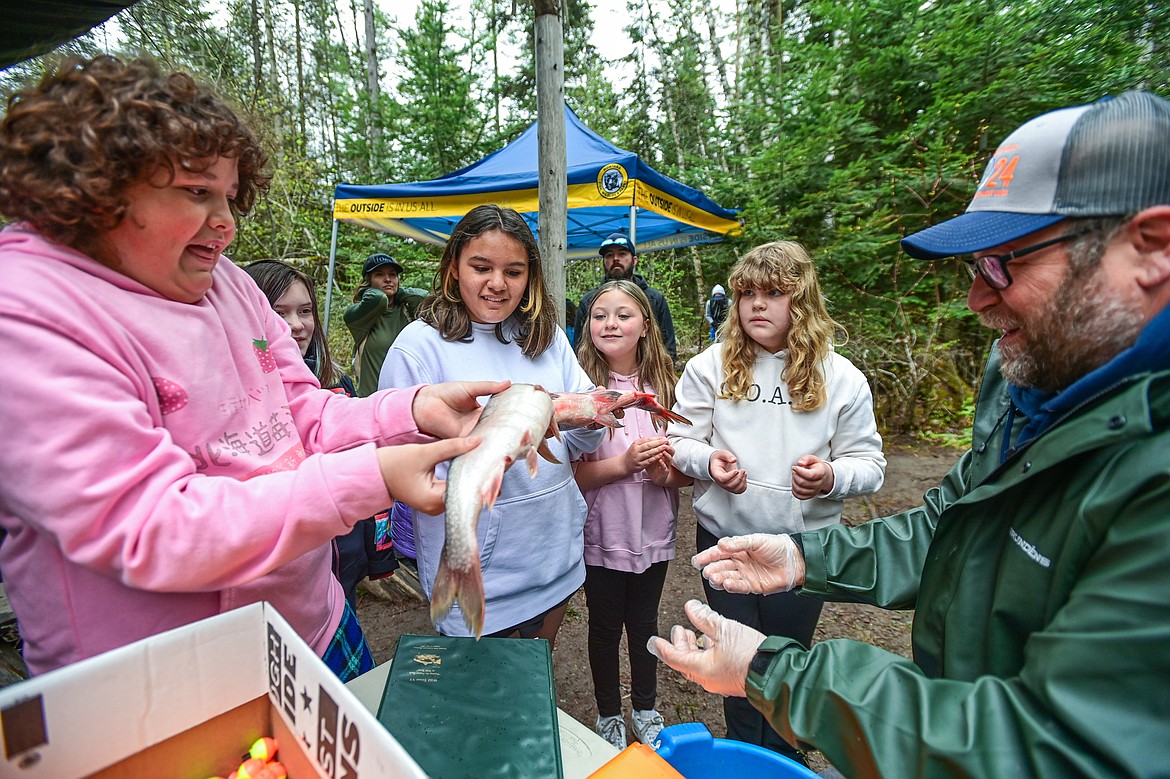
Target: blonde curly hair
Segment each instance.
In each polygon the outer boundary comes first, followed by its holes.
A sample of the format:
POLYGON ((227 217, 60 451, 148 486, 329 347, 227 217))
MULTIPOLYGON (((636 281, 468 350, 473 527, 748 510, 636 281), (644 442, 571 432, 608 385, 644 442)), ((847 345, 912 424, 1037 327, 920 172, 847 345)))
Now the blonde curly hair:
POLYGON ((822 407, 826 401, 825 377, 821 366, 836 343, 845 343, 847 336, 845 329, 829 316, 811 257, 800 244, 789 241, 777 241, 754 247, 731 270, 728 285, 732 292, 732 316, 728 316, 719 330, 725 378, 721 399, 745 400, 753 382, 754 366, 760 347, 745 333, 739 320, 738 309, 743 292, 750 289, 767 290, 776 289, 790 297, 790 323, 786 346, 788 354, 782 378, 787 383, 793 410, 810 411, 822 407))

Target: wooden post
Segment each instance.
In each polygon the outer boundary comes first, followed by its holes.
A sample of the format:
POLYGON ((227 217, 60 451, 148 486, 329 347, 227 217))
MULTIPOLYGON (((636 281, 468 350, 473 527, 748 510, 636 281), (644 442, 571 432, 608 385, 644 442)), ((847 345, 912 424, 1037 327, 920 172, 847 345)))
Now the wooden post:
POLYGON ((564 119, 564 44, 560 0, 534 0, 538 135, 539 195, 538 237, 546 286, 556 305, 560 322, 565 325, 565 260, 567 237, 567 182, 566 131, 564 119))

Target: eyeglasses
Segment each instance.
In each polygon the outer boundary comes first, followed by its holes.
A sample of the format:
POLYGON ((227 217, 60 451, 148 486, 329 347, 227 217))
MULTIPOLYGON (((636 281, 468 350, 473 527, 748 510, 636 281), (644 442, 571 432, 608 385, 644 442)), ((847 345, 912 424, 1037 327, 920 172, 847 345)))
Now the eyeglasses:
POLYGON ((976 273, 994 290, 1004 290, 1014 282, 1007 268, 1008 262, 1022 257, 1080 237, 1086 234, 1084 230, 1060 236, 1017 250, 1003 254, 989 254, 974 258, 964 260, 973 279, 976 273))

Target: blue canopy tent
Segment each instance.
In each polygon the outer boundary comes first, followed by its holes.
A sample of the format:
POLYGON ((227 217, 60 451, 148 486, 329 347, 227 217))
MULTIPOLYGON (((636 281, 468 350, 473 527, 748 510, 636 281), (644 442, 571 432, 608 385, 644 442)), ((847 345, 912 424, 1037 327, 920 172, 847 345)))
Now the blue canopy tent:
MULTIPOLYGON (((699 191, 662 174, 640 160, 637 154, 618 148, 586 127, 567 104, 565 108, 568 205, 566 260, 597 258, 597 248, 607 235, 618 230, 628 232, 641 253, 718 242, 742 228, 735 210, 723 208, 699 191)), ((339 222, 347 222, 435 245, 445 244, 455 224, 473 207, 487 202, 514 208, 524 215, 535 235, 538 231, 538 158, 537 125, 534 121, 516 140, 466 168, 433 180, 398 184, 372 185, 340 184, 335 188, 327 302, 332 289, 339 222)))

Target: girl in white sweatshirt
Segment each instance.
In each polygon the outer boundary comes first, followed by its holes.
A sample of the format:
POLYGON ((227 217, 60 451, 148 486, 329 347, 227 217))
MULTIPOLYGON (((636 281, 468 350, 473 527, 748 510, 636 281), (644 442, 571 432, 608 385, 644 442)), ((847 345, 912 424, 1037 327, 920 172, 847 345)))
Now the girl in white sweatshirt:
MULTIPOLYGON (((446 381, 458 376, 494 377, 539 385, 551 392, 583 392, 595 387, 574 356, 565 333, 558 327, 558 308, 545 287, 538 246, 523 217, 513 209, 484 204, 469 211, 454 228, 440 261, 434 293, 421 304, 418 320, 409 324, 390 347, 380 374, 379 389, 446 381)), ((582 429, 562 432, 563 443, 552 438, 545 441, 560 464, 542 460, 534 477, 523 466, 506 470, 496 503, 480 512, 477 533, 485 597, 483 635, 491 637, 540 637, 554 642, 570 598, 585 580, 583 531, 587 506, 574 480, 570 462, 601 444, 603 431, 582 429)), ((414 529, 419 577, 428 596, 432 593, 445 537, 445 513, 414 512, 414 529)), ((444 635, 471 635, 471 631, 458 604, 434 627, 444 635)), ((445 462, 438 470, 444 479, 448 467, 445 462)))
MULTIPOLYGON (((883 482, 885 464, 867 379, 856 367, 833 350, 834 334, 844 331, 827 313, 813 263, 799 243, 780 241, 756 247, 734 266, 729 277, 733 305, 723 330, 724 338, 688 362, 676 390, 674 410, 692 421, 692 426, 672 424, 666 432, 675 449, 674 466, 694 480, 693 506, 697 520, 697 551, 714 546, 720 537, 758 532, 798 533, 840 521, 843 499, 877 492, 883 482)), ((702 580, 709 604, 718 612, 770 635, 790 636, 810 645, 821 610, 821 601, 786 593, 765 596, 728 594, 702 580)), ((760 745, 802 761, 798 752, 779 737, 760 713, 743 698, 727 698, 724 705, 729 738, 760 745)))

